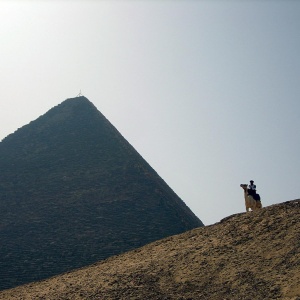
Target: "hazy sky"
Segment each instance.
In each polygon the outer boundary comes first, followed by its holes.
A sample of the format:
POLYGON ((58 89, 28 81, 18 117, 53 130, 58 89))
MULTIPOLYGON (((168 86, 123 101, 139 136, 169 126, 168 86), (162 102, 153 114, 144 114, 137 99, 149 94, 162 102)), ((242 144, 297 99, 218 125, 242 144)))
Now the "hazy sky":
POLYGON ((264 206, 299 198, 300 142, 300 1, 162 1, 95 1, 0 1, 0 81, 1 91, 0 114, 0 139, 33 120, 64 100, 76 96, 80 90, 110 121, 206 225, 212 224, 229 215, 245 211, 242 189, 239 185, 253 179, 257 185, 264 206))

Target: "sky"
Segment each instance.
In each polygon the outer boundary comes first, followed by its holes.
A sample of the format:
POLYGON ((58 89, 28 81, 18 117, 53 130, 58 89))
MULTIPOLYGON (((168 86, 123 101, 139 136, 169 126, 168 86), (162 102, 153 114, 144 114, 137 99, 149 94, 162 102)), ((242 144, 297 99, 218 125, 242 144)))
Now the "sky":
POLYGON ((299 185, 300 159, 300 58, 300 1, 284 0, 245 1, 133 0, 32 1, 0 0, 0 82, 1 90, 0 113, 0 140, 24 125, 37 118, 66 99, 74 97, 80 92, 92 102, 206 225, 213 224, 230 215, 245 211, 243 192, 239 184, 254 180, 264 206, 300 198, 299 185))

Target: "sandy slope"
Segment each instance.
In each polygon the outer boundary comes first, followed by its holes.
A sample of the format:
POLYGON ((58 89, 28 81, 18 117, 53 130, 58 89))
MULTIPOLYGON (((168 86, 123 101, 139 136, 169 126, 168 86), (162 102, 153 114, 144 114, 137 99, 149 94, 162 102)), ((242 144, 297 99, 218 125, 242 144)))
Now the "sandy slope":
POLYGON ((232 300, 237 299, 289 299, 300 300, 300 200, 294 200, 268 207, 256 212, 244 213, 231 216, 214 225, 195 229, 186 233, 155 242, 133 251, 106 260, 95 265, 43 281, 22 286, 13 289, 0 292, 0 299, 151 299, 228 299, 232 300))

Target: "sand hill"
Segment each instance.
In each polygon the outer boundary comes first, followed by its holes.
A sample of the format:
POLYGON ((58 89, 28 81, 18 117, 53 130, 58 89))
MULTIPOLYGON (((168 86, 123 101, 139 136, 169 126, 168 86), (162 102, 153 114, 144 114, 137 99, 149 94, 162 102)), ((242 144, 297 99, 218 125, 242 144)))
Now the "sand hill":
POLYGON ((168 185, 86 97, 76 97, 65 101, 50 110, 40 117, 5 138, 0 145, 0 290, 43 279, 94 263, 113 255, 119 254, 142 246, 151 242, 201 226, 202 223, 168 185))
POLYGON ((258 211, 233 215, 222 220, 214 225, 199 228, 152 243, 140 248, 121 255, 112 257, 106 260, 82 269, 46 280, 18 287, 13 289, 0 292, 0 299, 126 299, 130 300, 155 299, 159 300, 178 299, 240 300, 287 299, 300 300, 300 199, 270 206, 258 211))

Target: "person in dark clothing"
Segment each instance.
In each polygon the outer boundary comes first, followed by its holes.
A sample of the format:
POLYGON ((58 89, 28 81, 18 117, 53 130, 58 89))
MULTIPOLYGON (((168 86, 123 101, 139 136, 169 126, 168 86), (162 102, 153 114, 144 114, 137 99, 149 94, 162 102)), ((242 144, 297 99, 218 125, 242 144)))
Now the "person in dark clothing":
POLYGON ((253 196, 254 195, 256 194, 256 185, 255 185, 253 180, 250 180, 250 184, 248 186, 248 194, 253 196))
POLYGON ((256 189, 256 185, 255 185, 253 180, 251 180, 250 183, 250 185, 248 185, 248 195, 250 195, 255 199, 253 200, 260 201, 260 196, 261 195, 257 194, 256 189))

